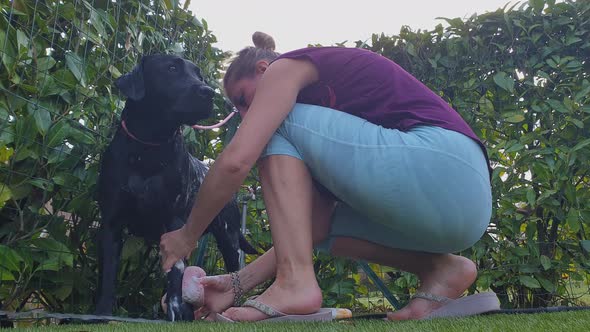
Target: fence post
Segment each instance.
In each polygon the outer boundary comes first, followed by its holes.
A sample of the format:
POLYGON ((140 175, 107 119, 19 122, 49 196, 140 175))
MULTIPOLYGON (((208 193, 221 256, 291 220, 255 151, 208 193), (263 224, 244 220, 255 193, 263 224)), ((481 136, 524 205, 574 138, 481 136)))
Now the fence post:
MULTIPOLYGON (((254 191, 250 187, 246 187, 248 194, 241 195, 242 210, 241 217, 241 232, 244 237, 247 231, 246 223, 247 219, 247 209, 249 200, 255 200, 256 198, 254 191)), ((245 253, 239 248, 239 265, 241 269, 245 267, 245 253)))
POLYGON ((396 310, 398 310, 402 307, 394 296, 385 285, 382 281, 375 273, 365 261, 361 261, 358 263, 367 275, 373 282, 382 293, 385 297, 396 310))

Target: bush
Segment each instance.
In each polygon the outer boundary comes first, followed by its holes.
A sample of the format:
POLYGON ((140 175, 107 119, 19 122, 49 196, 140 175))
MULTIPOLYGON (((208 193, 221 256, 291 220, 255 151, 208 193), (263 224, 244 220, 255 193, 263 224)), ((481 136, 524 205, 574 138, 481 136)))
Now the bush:
POLYGON ((490 288, 500 294, 505 307, 534 307, 558 304, 575 304, 576 298, 569 286, 572 281, 588 282, 590 267, 590 193, 588 185, 590 180, 590 1, 568 1, 562 2, 535 0, 522 5, 516 10, 500 10, 466 19, 446 19, 447 27, 438 26, 432 31, 413 31, 404 27, 398 36, 373 35, 371 47, 358 41, 357 46, 368 48, 394 60, 435 91, 457 109, 486 143, 493 166, 493 214, 490 228, 480 242, 464 254, 477 261, 480 271, 476 286, 479 290, 490 288))
MULTIPOLYGON (((3 310, 21 310, 32 298, 51 311, 68 312, 91 312, 97 279, 95 232, 99 217, 94 197, 99 159, 117 124, 123 100, 112 90, 112 81, 132 68, 140 55, 159 52, 180 53, 198 64, 209 83, 217 87, 226 53, 211 46, 215 41, 204 20, 196 18, 176 1, 85 1, 18 0, 0 3, 0 218, 0 301, 3 310)), ((493 165, 493 218, 488 232, 473 248, 461 253, 477 261, 481 274, 470 291, 492 289, 501 296, 504 307, 525 307, 578 303, 569 285, 588 279, 590 267, 590 212, 588 184, 590 145, 588 132, 590 108, 590 2, 532 0, 521 6, 463 19, 452 19, 430 31, 413 31, 405 26, 398 35, 375 34, 369 44, 359 41, 355 46, 368 48, 394 60, 435 91, 461 113, 487 145, 493 165)), ((132 313, 150 317, 162 292, 163 281, 156 252, 134 237, 125 242, 120 273, 118 314, 132 313)), ((353 262, 316 254, 315 261, 326 305, 366 308, 360 297, 374 295, 374 290, 353 262)), ((184 133, 193 154, 202 159, 215 159, 238 125, 235 118, 225 129, 198 134, 187 128, 184 133)), ((261 249, 271 247, 268 220, 260 195, 247 202, 250 237, 261 249)), ((418 286, 415 276, 382 268, 391 277, 387 286, 404 299, 418 286)), ((216 101, 216 117, 223 117, 230 107, 220 95, 216 101)), ((251 190, 258 193, 259 183, 255 170, 244 184, 251 190)), ((215 274, 222 268, 215 256, 207 261, 206 270, 215 274)))
MULTIPOLYGON (((131 1, 117 2, 98 0, 91 4, 85 0, 65 1, 18 0, 0 3, 0 90, 0 282, 0 299, 4 310, 21 310, 27 301, 34 299, 52 311, 90 312, 97 282, 95 232, 99 218, 94 196, 100 155, 118 124, 118 117, 123 105, 122 100, 112 89, 112 81, 135 65, 140 55, 160 52, 181 54, 198 64, 209 83, 216 86, 224 54, 210 45, 216 40, 209 30, 205 21, 194 17, 186 8, 180 8, 175 1, 131 1)), ((125 244, 119 278, 120 312, 149 313, 161 295, 163 282, 157 254, 139 240, 132 238, 125 244)), ((216 155, 225 138, 225 131, 197 135, 188 128, 185 133, 195 154, 200 157, 216 155), (217 139, 220 144, 208 144, 217 139)), ((220 115, 227 113, 227 106, 222 97, 216 99, 216 112, 220 115)))

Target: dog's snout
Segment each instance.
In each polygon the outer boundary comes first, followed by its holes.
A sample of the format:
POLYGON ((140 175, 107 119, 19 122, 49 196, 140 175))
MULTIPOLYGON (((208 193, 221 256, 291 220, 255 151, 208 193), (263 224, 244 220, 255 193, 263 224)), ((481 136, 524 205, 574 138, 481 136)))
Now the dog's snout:
POLYGON ((215 92, 211 87, 204 85, 202 85, 197 88, 197 90, 199 95, 206 98, 211 98, 214 96, 215 92))

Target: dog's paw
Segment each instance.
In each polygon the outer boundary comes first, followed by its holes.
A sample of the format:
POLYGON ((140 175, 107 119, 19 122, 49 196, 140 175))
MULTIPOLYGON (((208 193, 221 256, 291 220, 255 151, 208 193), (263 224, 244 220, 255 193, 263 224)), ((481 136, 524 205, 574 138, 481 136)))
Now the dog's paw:
POLYGON ((205 271, 198 267, 194 266, 190 266, 185 269, 183 276, 182 285, 182 297, 183 301, 192 304, 196 308, 201 307, 204 302, 204 287, 200 284, 199 279, 206 276, 205 271))
POLYGON ((191 304, 187 303, 181 301, 179 297, 173 297, 168 300, 164 309, 166 313, 167 319, 172 322, 185 321, 194 321, 194 310, 191 304))

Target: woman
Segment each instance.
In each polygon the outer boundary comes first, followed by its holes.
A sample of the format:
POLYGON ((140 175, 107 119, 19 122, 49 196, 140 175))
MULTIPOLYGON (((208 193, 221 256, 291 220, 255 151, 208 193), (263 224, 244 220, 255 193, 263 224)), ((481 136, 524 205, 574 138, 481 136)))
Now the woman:
POLYGON ((396 320, 431 317, 459 310, 459 315, 476 313, 461 309, 478 307, 482 311, 498 308, 496 295, 471 299, 466 302, 456 301, 475 280, 477 273, 475 264, 467 258, 451 254, 472 246, 484 233, 491 215, 491 194, 488 161, 484 146, 462 118, 448 104, 391 60, 366 50, 336 47, 306 48, 280 55, 274 51, 274 41, 269 35, 258 32, 253 35, 254 46, 243 49, 229 66, 224 78, 225 92, 244 118, 233 139, 215 161, 201 187, 186 225, 182 229, 161 236, 161 251, 165 270, 190 253, 207 226, 242 183, 257 161, 274 247, 236 274, 212 277, 204 280, 206 304, 203 310, 222 313, 224 318, 242 321, 259 321, 274 315, 306 315, 320 312, 322 297, 313 268, 312 251, 314 246, 327 250, 333 255, 365 260, 415 273, 420 281, 420 288, 406 308, 387 315, 389 319, 396 320), (227 308, 238 303, 240 294, 275 276, 275 280, 269 288, 247 306, 227 308))

